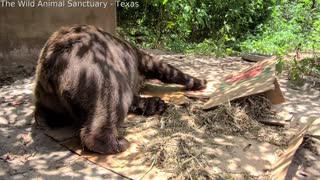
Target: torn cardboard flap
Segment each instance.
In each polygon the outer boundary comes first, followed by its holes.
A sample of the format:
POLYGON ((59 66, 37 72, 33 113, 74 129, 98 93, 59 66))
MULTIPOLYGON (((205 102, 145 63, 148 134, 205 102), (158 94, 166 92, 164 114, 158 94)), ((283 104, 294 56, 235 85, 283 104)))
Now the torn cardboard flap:
POLYGON ((185 96, 183 92, 185 88, 185 87, 181 85, 169 84, 163 84, 147 82, 141 92, 142 96, 144 97, 148 97, 152 96, 155 97, 159 97, 163 100, 168 103, 172 103, 177 105, 181 105, 186 104, 190 102, 190 99, 189 99, 185 96))

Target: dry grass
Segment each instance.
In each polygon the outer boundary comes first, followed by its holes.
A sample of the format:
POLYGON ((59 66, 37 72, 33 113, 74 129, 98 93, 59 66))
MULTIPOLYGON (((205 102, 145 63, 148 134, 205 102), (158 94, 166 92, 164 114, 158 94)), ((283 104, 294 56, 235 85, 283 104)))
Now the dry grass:
POLYGON ((198 110, 194 112, 195 117, 198 125, 206 128, 210 132, 228 134, 234 135, 237 134, 243 134, 247 132, 251 133, 255 133, 261 129, 262 125, 258 121, 265 118, 275 118, 274 114, 271 110, 271 103, 266 97, 265 99, 265 94, 257 95, 239 99, 219 106, 212 110, 206 112, 198 110))
POLYGON ((233 135, 254 137, 261 141, 268 140, 268 136, 263 135, 264 138, 260 139, 259 133, 266 132, 266 126, 258 122, 259 119, 265 118, 276 117, 271 110, 271 104, 264 94, 244 98, 225 104, 219 106, 209 111, 204 111, 199 108, 199 104, 195 103, 186 107, 171 106, 163 115, 158 123, 159 131, 157 138, 152 140, 144 150, 146 153, 147 161, 152 163, 156 167, 172 174, 174 179, 215 179, 221 177, 221 173, 214 173, 214 167, 207 161, 214 158, 203 152, 203 144, 199 137, 209 139, 217 136, 226 135, 233 135))

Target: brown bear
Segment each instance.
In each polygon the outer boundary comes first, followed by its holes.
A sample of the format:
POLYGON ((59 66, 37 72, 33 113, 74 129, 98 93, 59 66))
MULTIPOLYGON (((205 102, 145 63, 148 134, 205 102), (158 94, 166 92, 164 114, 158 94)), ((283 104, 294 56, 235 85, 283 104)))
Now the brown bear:
POLYGON ((119 128, 129 111, 147 115, 159 114, 165 110, 166 106, 164 102, 159 98, 154 97, 148 98, 139 97, 139 90, 145 79, 158 79, 166 83, 175 83, 185 85, 187 90, 197 90, 205 88, 206 81, 195 78, 184 73, 166 63, 162 62, 157 58, 147 54, 125 41, 111 35, 95 27, 86 25, 77 25, 70 27, 64 27, 55 32, 44 45, 37 63, 35 90, 35 118, 43 118, 50 127, 54 127, 70 125, 78 125, 80 132, 80 136, 83 147, 91 151, 103 154, 113 154, 121 152, 127 149, 129 144, 119 133, 119 128))

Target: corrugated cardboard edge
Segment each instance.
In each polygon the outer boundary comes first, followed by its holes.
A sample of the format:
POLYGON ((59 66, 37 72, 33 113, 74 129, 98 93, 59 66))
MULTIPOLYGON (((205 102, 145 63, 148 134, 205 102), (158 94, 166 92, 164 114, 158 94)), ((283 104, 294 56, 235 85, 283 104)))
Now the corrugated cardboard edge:
MULTIPOLYGON (((277 180, 284 180, 287 174, 290 165, 297 150, 301 144, 303 140, 303 138, 308 131, 313 125, 314 122, 319 122, 319 117, 318 119, 314 117, 310 117, 307 124, 301 129, 296 129, 296 133, 291 139, 288 144, 288 146, 284 151, 278 158, 276 162, 272 165, 272 169, 270 173, 272 179, 277 180)), ((294 129, 290 129, 287 131, 295 131, 294 129)), ((299 117, 294 117, 297 118, 301 118, 299 117)))
POLYGON ((272 104, 277 105, 275 104, 280 104, 286 101, 285 100, 285 99, 279 85, 277 78, 274 78, 274 88, 266 92, 267 94, 268 99, 270 100, 272 104))

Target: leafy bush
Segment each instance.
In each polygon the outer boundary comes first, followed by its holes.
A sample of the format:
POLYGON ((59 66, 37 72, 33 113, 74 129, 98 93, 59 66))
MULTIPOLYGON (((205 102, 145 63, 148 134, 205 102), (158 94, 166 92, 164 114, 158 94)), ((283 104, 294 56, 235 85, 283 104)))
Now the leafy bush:
MULTIPOLYGON (((231 0, 227 1, 223 0, 156 0, 152 1, 142 0, 134 0, 138 1, 140 6, 136 8, 122 8, 118 9, 118 20, 121 31, 127 39, 143 47, 152 48, 163 48, 178 52, 189 53, 212 54, 218 56, 222 56, 230 54, 252 52, 259 53, 277 55, 281 58, 289 52, 295 51, 298 52, 304 51, 314 54, 313 62, 320 52, 320 14, 319 1, 315 0, 231 0)), ((313 68, 316 64, 309 60, 302 63, 293 59, 287 63, 281 59, 277 65, 278 69, 283 69, 282 65, 288 67, 291 79, 298 79, 311 72, 315 74, 319 75, 319 67, 313 68)))
POLYGON ((269 20, 260 27, 256 29, 257 35, 247 35, 240 44, 241 50, 243 52, 254 52, 270 54, 283 55, 296 49, 313 51, 320 48, 320 12, 318 7, 316 7, 315 1, 309 0, 280 0, 273 8, 273 10, 269 20))
POLYGON ((179 0, 175 1, 165 0, 156 0, 152 1, 138 0, 140 6, 137 8, 123 8, 118 10, 118 21, 120 26, 133 37, 140 36, 144 37, 144 41, 151 40, 147 44, 151 44, 155 47, 160 44, 171 50, 178 51, 183 51, 188 44, 195 48, 200 47, 191 44, 198 43, 208 44, 207 41, 211 41, 220 48, 213 49, 226 49, 230 44, 234 44, 236 40, 248 33, 254 32, 256 27, 264 23, 270 15, 272 9, 271 8, 273 4, 272 0, 260 0, 256 1, 246 0, 232 0, 228 1, 220 0, 213 1, 209 0, 179 0), (132 33, 132 28, 137 29, 136 33, 132 33), (156 38, 147 39, 147 36, 152 36, 156 38))

